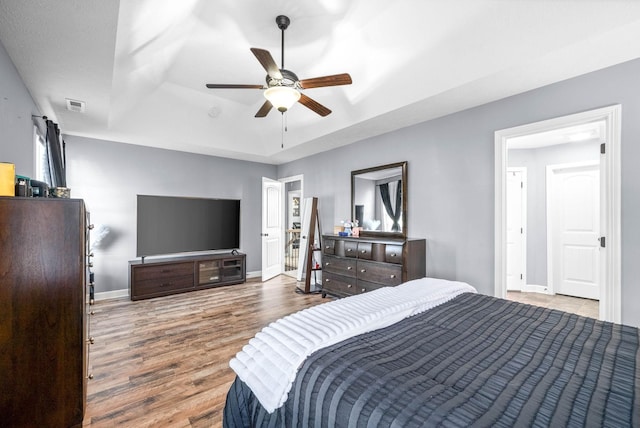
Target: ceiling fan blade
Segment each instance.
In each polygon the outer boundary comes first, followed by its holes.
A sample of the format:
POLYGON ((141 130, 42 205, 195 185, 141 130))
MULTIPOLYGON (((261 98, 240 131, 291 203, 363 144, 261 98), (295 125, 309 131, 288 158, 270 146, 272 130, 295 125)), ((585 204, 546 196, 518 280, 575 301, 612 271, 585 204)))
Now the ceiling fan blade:
POLYGON ((301 96, 298 102, 299 102, 305 106, 318 114, 323 117, 329 115, 332 111, 314 100, 303 94, 301 96))
POLYGON ((258 111, 255 116, 257 118, 261 117, 265 117, 270 111, 273 107, 270 101, 266 100, 265 102, 258 111))
POLYGON ((257 48, 250 48, 250 49, 267 72, 267 73, 271 78, 280 80, 284 78, 283 77, 275 61, 269 51, 257 48))
POLYGON ((212 89, 264 89, 263 85, 240 84, 206 84, 206 87, 212 89))
POLYGON ((304 89, 332 86, 347 85, 352 83, 351 76, 347 73, 340 74, 301 80, 299 82, 300 86, 304 89))

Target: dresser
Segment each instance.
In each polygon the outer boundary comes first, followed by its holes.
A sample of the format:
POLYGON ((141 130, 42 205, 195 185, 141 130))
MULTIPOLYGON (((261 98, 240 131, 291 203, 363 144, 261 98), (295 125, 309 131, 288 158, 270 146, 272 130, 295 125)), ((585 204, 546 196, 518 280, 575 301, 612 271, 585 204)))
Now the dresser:
POLYGON ((62 427, 81 426, 85 408, 88 371, 88 348, 90 343, 87 312, 90 296, 87 245, 88 229, 87 214, 82 200, 72 199, 1 197, 0 203, 0 425, 15 427, 62 427))
POLYGON ((322 294, 324 298, 328 294, 339 297, 344 297, 369 291, 386 286, 395 286, 410 280, 424 277, 426 273, 426 239, 382 239, 358 237, 344 237, 333 235, 323 235, 322 274, 323 281, 322 294))

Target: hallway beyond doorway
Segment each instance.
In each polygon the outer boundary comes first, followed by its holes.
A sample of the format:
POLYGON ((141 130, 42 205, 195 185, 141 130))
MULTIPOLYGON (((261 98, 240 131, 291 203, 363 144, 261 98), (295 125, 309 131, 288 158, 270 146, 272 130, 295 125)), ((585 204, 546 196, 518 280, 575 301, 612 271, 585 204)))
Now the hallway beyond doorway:
POLYGON ((599 302, 595 300, 575 297, 557 294, 553 295, 546 294, 514 291, 508 291, 505 299, 519 302, 563 311, 597 319, 599 314, 599 302))

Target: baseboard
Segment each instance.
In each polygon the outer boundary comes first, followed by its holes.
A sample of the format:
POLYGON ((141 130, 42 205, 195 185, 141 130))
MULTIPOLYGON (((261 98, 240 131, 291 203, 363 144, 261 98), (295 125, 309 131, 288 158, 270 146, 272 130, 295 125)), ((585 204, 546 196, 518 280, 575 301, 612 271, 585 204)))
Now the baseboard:
POLYGON ((95 293, 95 299, 96 301, 112 299, 120 298, 125 297, 129 297, 129 290, 127 289, 119 289, 121 290, 116 290, 104 292, 101 292, 95 293))
POLYGON ((261 271, 256 271, 252 272, 247 272, 246 274, 246 278, 249 279, 257 278, 261 278, 261 271))
POLYGON ((552 294, 549 290, 549 286, 531 284, 527 284, 522 287, 522 292, 532 292, 544 294, 552 294))

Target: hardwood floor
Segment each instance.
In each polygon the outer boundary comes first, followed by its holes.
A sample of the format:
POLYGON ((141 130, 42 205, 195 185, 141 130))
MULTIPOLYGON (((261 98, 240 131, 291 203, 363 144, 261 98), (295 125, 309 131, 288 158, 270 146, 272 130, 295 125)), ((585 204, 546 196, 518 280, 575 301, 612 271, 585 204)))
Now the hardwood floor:
POLYGON ((242 284, 134 302, 127 299, 99 300, 93 307, 95 312, 91 320, 91 334, 95 339, 95 344, 91 346, 90 362, 94 378, 88 381, 87 405, 83 426, 88 427, 212 427, 221 426, 223 408, 228 388, 235 376, 228 364, 229 360, 263 327, 282 316, 328 301, 316 294, 308 295, 295 293, 296 280, 282 275, 267 282, 252 281, 242 284))

